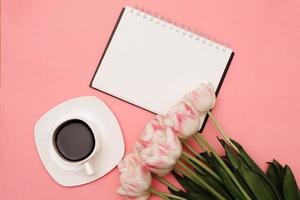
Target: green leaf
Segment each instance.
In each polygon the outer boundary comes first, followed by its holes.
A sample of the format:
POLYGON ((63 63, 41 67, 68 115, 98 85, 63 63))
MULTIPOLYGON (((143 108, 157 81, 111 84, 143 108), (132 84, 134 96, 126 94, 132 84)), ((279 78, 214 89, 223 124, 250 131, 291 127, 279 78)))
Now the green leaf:
POLYGON ((189 162, 190 162, 192 163, 188 163, 196 170, 197 173, 205 176, 210 176, 210 174, 202 168, 201 167, 197 165, 197 163, 190 159, 189 158, 189 162))
POLYGON ((250 197, 251 199, 256 200, 256 198, 255 196, 245 181, 241 175, 241 167, 240 169, 241 163, 243 161, 239 156, 232 151, 232 150, 223 140, 219 139, 220 143, 221 143, 225 150, 226 155, 223 159, 226 164, 231 170, 234 174, 240 184, 244 189, 250 197))
POLYGON ((287 164, 284 169, 284 173, 283 186, 283 191, 284 199, 287 200, 298 200, 300 199, 298 191, 299 190, 293 174, 291 170, 287 164))
MULTIPOLYGON (((221 142, 225 150, 227 157, 229 160, 232 166, 235 170, 239 172, 240 176, 243 178, 244 182, 243 183, 240 178, 239 182, 243 185, 243 187, 247 192, 253 199, 253 195, 259 200, 266 200, 271 199, 269 200, 279 199, 278 196, 277 192, 267 179, 267 178, 260 168, 257 165, 238 143, 232 140, 232 141, 237 147, 240 151, 238 155, 233 153, 233 152, 227 144, 221 142), (245 186, 245 182, 248 186, 248 188, 246 187, 245 186)), ((237 173, 235 177, 238 177, 237 173)))
POLYGON ((274 159, 273 160, 272 164, 273 162, 273 164, 276 168, 276 170, 279 176, 283 179, 284 175, 284 168, 279 162, 274 159))
MULTIPOLYGON (((214 200, 214 198, 212 198, 200 193, 188 193, 181 191, 183 190, 177 191, 173 190, 170 188, 168 188, 171 193, 177 196, 182 197, 188 200, 214 200)), ((175 198, 169 197, 169 199, 173 199, 175 200, 175 198)))
POLYGON ((243 161, 238 155, 233 152, 231 148, 222 140, 219 140, 220 142, 223 146, 225 150, 226 155, 227 156, 223 158, 224 161, 234 174, 240 184, 250 197, 251 199, 256 200, 256 198, 255 196, 245 181, 241 175, 241 167, 240 169, 241 163, 243 161))
POLYGON ((247 165, 250 169, 260 175, 263 180, 264 178, 264 182, 269 185, 269 186, 273 191, 273 192, 276 196, 275 200, 276 199, 280 200, 282 199, 279 194, 277 190, 276 189, 275 185, 270 181, 266 175, 259 167, 254 161, 243 148, 239 143, 231 139, 232 143, 238 148, 240 152, 239 155, 243 160, 243 163, 247 165))
POLYGON ((199 189, 197 185, 189 182, 187 178, 183 176, 181 176, 177 173, 174 171, 172 171, 172 173, 175 178, 187 192, 191 192, 195 191, 198 192, 198 191, 201 192, 201 190, 199 191, 199 189))
POLYGON ((226 155, 229 160, 231 164, 234 169, 238 169, 240 166, 242 161, 241 160, 239 157, 234 155, 234 154, 228 146, 227 144, 223 144, 225 145, 223 146, 225 150, 226 155))
POLYGON ((240 184, 246 192, 248 195, 252 200, 257 200, 254 194, 250 188, 247 184, 244 179, 241 175, 236 169, 232 169, 232 172, 233 170, 235 176, 240 184))
POLYGON ((246 164, 242 163, 241 164, 241 169, 242 175, 244 179, 258 200, 273 200, 278 199, 277 195, 276 195, 271 187, 265 180, 262 176, 255 171, 251 170, 246 164))
POLYGON ((274 161, 271 163, 269 163, 268 162, 269 166, 266 172, 267 176, 270 181, 275 187, 277 191, 277 192, 280 196, 281 199, 283 199, 282 186, 283 185, 284 169, 276 160, 272 160, 274 161))
MULTIPOLYGON (((182 197, 188 200, 215 200, 214 198, 210 197, 207 196, 200 193, 185 193, 181 191, 175 191, 170 188, 169 187, 170 192, 175 195, 178 196, 182 197)), ((175 198, 168 197, 170 198, 168 199, 173 199, 175 200, 175 198)))
POLYGON ((204 157, 208 164, 211 168, 212 169, 215 171, 216 169, 215 163, 211 156, 209 155, 207 151, 206 151, 199 154, 203 157, 204 157))
POLYGON ((239 149, 240 153, 239 155, 241 156, 241 157, 250 168, 257 173, 264 175, 264 173, 259 167, 248 154, 239 143, 231 139, 232 143, 239 149))
POLYGON ((216 159, 217 158, 212 157, 212 159, 216 168, 216 170, 219 175, 223 181, 224 185, 225 186, 227 190, 231 195, 234 199, 245 199, 244 195, 241 193, 234 183, 225 170, 221 165, 220 167, 220 165, 216 159))
POLYGON ((177 191, 173 190, 172 188, 168 187, 168 190, 173 194, 180 197, 187 198, 188 195, 189 194, 181 190, 177 191))
POLYGON ((174 171, 172 173, 173 175, 176 179, 188 193, 197 193, 202 194, 208 196, 210 196, 208 192, 196 184, 188 178, 184 176, 180 176, 179 174, 174 171))
POLYGON ((206 177, 203 177, 203 179, 207 181, 210 185, 214 186, 214 189, 226 198, 230 199, 233 197, 240 197, 240 192, 230 178, 227 173, 220 165, 215 159, 215 158, 210 155, 206 152, 200 154, 206 159, 206 160, 210 168, 216 172, 221 178, 222 179, 222 183, 220 184, 218 184, 219 182, 213 180, 206 177))
MULTIPOLYGON (((191 167, 195 169, 196 174, 209 185, 213 187, 217 192, 227 199, 229 198, 229 199, 231 198, 227 191, 222 183, 219 179, 217 179, 209 173, 207 171, 203 170, 203 168, 197 165, 193 160, 189 159, 188 162, 191 166, 191 167)), ((209 165, 208 167, 210 167, 209 165)))
POLYGON ((201 177, 201 179, 202 179, 211 186, 219 193, 224 197, 227 199, 231 199, 232 198, 229 193, 228 193, 224 184, 222 183, 221 183, 214 178, 210 175, 209 174, 207 175, 203 175, 199 174, 197 175, 201 177))
POLYGON ((214 198, 210 197, 207 196, 202 194, 196 193, 189 193, 186 198, 188 200, 215 200, 214 198))
POLYGON ((200 167, 193 161, 189 159, 188 163, 194 168, 196 172, 199 177, 206 182, 211 186, 219 193, 224 197, 227 199, 229 198, 229 199, 231 198, 227 191, 226 190, 224 185, 218 180, 209 173, 208 172, 204 170, 200 167))
POLYGON ((178 182, 184 187, 187 192, 179 191, 175 191, 169 188, 169 189, 171 193, 182 197, 188 200, 197 200, 201 199, 206 200, 214 200, 214 197, 212 196, 206 191, 202 188, 197 185, 192 181, 186 177, 185 176, 181 176, 177 173, 174 170, 172 173, 178 182))
MULTIPOLYGON (((188 178, 184 176, 180 176, 178 173, 174 172, 172 173, 177 180, 189 194, 190 195, 201 194, 201 196, 206 196, 206 198, 215 199, 213 194, 212 194, 204 188, 198 185, 192 181, 188 178)), ((204 176, 203 174, 196 171, 197 175, 209 185, 220 194, 227 199, 233 199, 227 191, 225 186, 205 171, 205 172, 204 176)), ((213 161, 211 158, 210 159, 213 161)))

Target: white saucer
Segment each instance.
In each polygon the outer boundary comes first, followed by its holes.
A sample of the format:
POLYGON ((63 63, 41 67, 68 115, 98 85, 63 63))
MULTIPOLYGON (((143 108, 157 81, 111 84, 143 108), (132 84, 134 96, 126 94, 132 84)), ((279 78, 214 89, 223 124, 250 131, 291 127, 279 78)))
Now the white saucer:
POLYGON ((97 98, 92 96, 88 96, 84 97, 80 97, 72 99, 56 106, 41 117, 36 124, 34 128, 36 145, 41 159, 45 167, 53 179, 62 186, 75 186, 85 184, 95 180, 103 176, 113 169, 117 165, 124 155, 124 143, 122 133, 119 125, 114 115, 104 102, 97 98), (95 173, 90 176, 87 175, 82 165, 74 167, 66 166, 58 162, 51 154, 50 146, 51 146, 53 131, 56 123, 65 119, 73 119, 71 118, 86 119, 93 123, 99 131, 93 134, 101 134, 95 136, 100 138, 101 145, 101 149, 95 153, 91 159, 95 173))

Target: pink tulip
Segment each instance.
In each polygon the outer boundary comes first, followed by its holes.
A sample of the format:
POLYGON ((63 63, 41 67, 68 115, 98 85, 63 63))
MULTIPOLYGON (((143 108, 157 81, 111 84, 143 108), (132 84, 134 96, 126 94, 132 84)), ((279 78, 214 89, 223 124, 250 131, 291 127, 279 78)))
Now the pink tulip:
POLYGON ((201 83, 200 86, 191 92, 187 94, 185 98, 189 100, 198 112, 201 115, 205 114, 211 109, 214 107, 216 100, 215 92, 213 87, 211 83, 201 83))
POLYGON ((198 113, 190 102, 186 100, 183 100, 178 103, 171 108, 168 113, 165 122, 168 126, 172 127, 174 131, 177 135, 180 138, 185 139, 194 134, 199 130, 200 123, 200 119, 198 113))
POLYGON ((117 193, 126 197, 130 197, 131 199, 142 200, 147 200, 149 197, 150 193, 151 179, 152 181, 151 174, 149 171, 142 167, 143 166, 139 163, 137 155, 133 153, 131 153, 126 156, 118 165, 119 170, 121 174, 120 176, 120 180, 121 186, 117 189, 117 193))
POLYGON ((135 150, 139 156, 140 159, 144 167, 150 171, 160 176, 167 175, 175 166, 181 154, 182 148, 181 144, 178 138, 170 127, 168 127, 163 123, 164 117, 160 116, 156 116, 156 118, 148 123, 144 131, 140 137, 135 145, 135 150))

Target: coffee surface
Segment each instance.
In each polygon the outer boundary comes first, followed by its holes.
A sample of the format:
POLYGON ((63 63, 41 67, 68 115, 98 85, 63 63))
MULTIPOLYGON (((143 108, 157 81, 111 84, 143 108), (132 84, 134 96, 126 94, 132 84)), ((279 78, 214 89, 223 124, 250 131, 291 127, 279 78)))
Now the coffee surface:
POLYGON ((66 122, 59 126, 55 133, 54 142, 58 151, 66 160, 73 161, 79 161, 84 159, 90 155, 93 151, 95 146, 95 139, 92 131, 90 127, 84 122, 80 120, 74 119, 75 120, 70 120, 66 122))

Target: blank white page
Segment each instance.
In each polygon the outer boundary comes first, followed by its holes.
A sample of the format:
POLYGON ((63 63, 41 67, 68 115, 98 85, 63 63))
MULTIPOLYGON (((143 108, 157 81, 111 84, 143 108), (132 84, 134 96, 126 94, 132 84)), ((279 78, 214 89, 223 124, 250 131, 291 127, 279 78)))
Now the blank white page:
POLYGON ((122 12, 117 24, 106 49, 101 59, 97 70, 90 86, 99 90, 155 113, 160 114, 165 114, 171 106, 178 102, 186 93, 194 89, 202 82, 211 82, 218 91, 220 83, 233 55, 232 50, 228 48, 202 37, 140 11, 127 6, 122 12))

